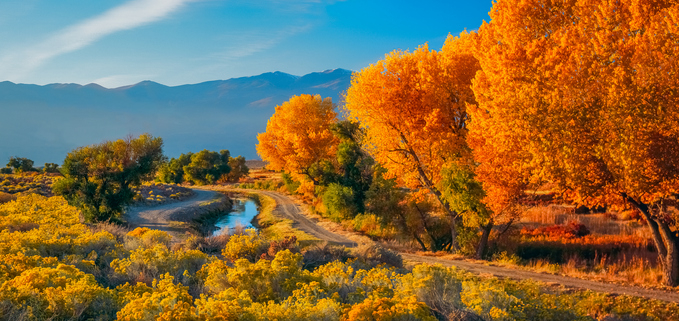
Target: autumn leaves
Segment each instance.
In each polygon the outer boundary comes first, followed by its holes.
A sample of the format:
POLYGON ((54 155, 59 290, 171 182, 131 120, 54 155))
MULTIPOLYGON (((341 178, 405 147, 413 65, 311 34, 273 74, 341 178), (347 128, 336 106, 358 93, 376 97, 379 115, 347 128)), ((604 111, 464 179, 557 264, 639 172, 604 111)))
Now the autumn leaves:
MULTIPOLYGON (((507 1, 496 1, 490 13, 491 20, 475 32, 449 38, 439 52, 424 45, 412 52, 394 51, 380 61, 354 74, 344 106, 351 120, 357 121, 365 132, 364 147, 400 184, 420 193, 428 192, 454 220, 460 215, 446 198, 442 184, 444 169, 453 167, 470 173, 483 185, 482 203, 491 215, 486 222, 507 220, 516 215, 514 204, 528 186, 551 181, 557 190, 575 202, 592 205, 618 206, 632 204, 641 210, 650 222, 659 247, 673 248, 674 258, 679 257, 677 236, 672 233, 674 219, 661 204, 679 192, 679 120, 678 97, 679 6, 671 1, 507 1)), ((321 97, 299 96, 278 108, 265 133, 260 135, 259 154, 277 169, 301 170, 312 161, 333 154, 336 142, 326 128, 335 116, 326 104, 317 111, 294 107, 303 100, 315 100, 314 106, 321 106, 321 97), (271 139, 275 135, 295 136, 288 139, 271 139), (287 168, 281 160, 293 165, 287 168)), ((679 273, 667 276, 669 283, 679 284, 679 273)), ((667 268, 676 271, 679 258, 676 262, 667 268)))

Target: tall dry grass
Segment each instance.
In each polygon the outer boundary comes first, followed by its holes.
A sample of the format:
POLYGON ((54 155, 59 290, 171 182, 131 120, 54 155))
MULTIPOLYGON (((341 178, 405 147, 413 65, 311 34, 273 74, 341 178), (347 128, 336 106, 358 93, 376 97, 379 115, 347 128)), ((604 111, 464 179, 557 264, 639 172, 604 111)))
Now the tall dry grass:
POLYGON ((657 258, 652 259, 640 257, 627 257, 613 261, 606 256, 592 260, 584 260, 574 257, 564 264, 555 264, 543 259, 537 260, 533 260, 521 266, 537 272, 544 272, 558 274, 585 279, 617 283, 634 284, 644 286, 650 286, 662 287, 663 273, 662 267, 657 264, 657 258))
POLYGON ((563 225, 572 222, 576 222, 586 225, 592 234, 611 235, 620 235, 625 236, 634 235, 641 236, 648 235, 647 227, 635 221, 617 221, 610 218, 610 215, 602 214, 574 214, 574 207, 570 207, 557 205, 550 205, 548 206, 540 206, 529 208, 524 212, 520 221, 521 225, 534 228, 543 225, 563 225))

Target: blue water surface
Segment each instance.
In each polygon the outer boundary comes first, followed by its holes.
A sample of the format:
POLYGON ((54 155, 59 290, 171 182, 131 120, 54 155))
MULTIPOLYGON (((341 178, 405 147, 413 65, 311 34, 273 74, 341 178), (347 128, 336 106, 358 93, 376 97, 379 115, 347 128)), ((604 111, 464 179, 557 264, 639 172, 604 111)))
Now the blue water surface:
POLYGON ((256 203, 249 199, 245 199, 241 200, 234 200, 233 210, 214 225, 218 228, 212 235, 220 235, 228 232, 233 228, 241 226, 247 228, 253 228, 252 221, 258 213, 256 203))

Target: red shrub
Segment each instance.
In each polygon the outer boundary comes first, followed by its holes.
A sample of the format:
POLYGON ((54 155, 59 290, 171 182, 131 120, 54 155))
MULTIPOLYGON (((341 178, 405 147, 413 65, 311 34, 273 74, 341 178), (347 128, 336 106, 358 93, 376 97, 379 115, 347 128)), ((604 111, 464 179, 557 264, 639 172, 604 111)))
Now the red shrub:
POLYGON ((587 227, 583 224, 575 221, 572 221, 567 224, 563 225, 555 225, 530 229, 532 228, 523 228, 520 234, 527 236, 545 236, 556 239, 567 238, 581 237, 591 234, 587 227))

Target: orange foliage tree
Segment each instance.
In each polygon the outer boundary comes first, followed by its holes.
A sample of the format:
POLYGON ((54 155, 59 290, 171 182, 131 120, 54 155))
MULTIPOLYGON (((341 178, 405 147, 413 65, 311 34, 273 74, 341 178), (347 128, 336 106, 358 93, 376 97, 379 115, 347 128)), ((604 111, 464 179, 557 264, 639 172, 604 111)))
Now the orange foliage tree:
POLYGON ((479 108, 471 111, 474 122, 471 136, 476 137, 475 154, 486 155, 481 161, 490 180, 504 175, 521 176, 555 183, 562 194, 581 204, 618 206, 630 204, 638 209, 646 219, 666 271, 665 282, 670 285, 679 285, 679 242, 676 220, 669 209, 679 189, 679 150, 678 57, 679 7, 674 1, 594 0, 547 1, 543 0, 499 0, 492 5, 491 21, 480 28, 481 40, 476 52, 482 68, 473 85, 479 108), (496 173, 489 167, 501 165, 496 173))
POLYGON ((330 129, 331 125, 337 122, 337 114, 334 110, 331 98, 322 99, 319 95, 302 95, 293 97, 289 101, 277 106, 274 115, 268 120, 266 132, 258 134, 257 151, 264 161, 269 162, 268 169, 283 170, 290 173, 298 180, 311 179, 314 183, 313 166, 324 160, 332 160, 336 155, 338 140, 330 129))
POLYGON ((387 169, 387 177, 396 178, 400 183, 412 189, 425 190, 435 197, 451 219, 451 246, 455 249, 455 224, 458 214, 445 200, 439 185, 442 169, 453 162, 468 162, 469 151, 466 141, 468 115, 466 111, 466 104, 475 103, 473 92, 470 88, 471 81, 480 66, 471 53, 474 34, 464 33, 459 37, 449 36, 441 52, 431 50, 425 44, 413 52, 394 51, 383 59, 355 74, 346 97, 346 107, 351 117, 359 121, 367 136, 366 146, 378 162, 387 169))

